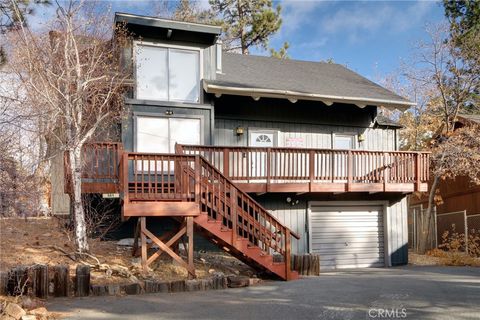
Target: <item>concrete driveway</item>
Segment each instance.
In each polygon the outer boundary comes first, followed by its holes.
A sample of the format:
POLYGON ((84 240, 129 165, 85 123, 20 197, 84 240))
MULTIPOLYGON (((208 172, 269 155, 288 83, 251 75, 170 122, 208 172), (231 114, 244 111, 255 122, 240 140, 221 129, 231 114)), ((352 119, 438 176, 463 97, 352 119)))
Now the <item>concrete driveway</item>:
POLYGON ((54 299, 46 306, 52 311, 69 313, 67 319, 227 319, 231 320, 262 319, 395 319, 480 319, 480 268, 456 267, 433 267, 407 266, 387 269, 370 269, 325 273, 319 277, 312 277, 290 282, 266 282, 259 286, 237 289, 200 292, 167 294, 156 294, 120 297, 93 297, 78 299, 54 299))

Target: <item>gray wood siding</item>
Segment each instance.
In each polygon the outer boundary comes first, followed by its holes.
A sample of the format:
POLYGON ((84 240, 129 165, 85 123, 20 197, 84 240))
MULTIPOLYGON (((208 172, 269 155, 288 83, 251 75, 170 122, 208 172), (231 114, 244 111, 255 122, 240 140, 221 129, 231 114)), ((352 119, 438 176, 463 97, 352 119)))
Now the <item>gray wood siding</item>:
POLYGON ((294 206, 286 202, 286 196, 271 195, 267 195, 256 199, 263 206, 284 225, 285 225, 293 231, 302 237, 298 240, 292 237, 292 254, 307 253, 307 243, 308 239, 306 231, 306 202, 302 200, 294 206))
POLYGON ((407 198, 403 197, 397 201, 391 202, 388 208, 387 229, 388 227, 388 242, 391 261, 391 265, 400 265, 408 263, 408 223, 407 216, 408 212, 407 203, 407 198))
POLYGON ((305 148, 331 148, 333 135, 345 133, 358 135, 363 134, 366 140, 358 143, 358 149, 367 150, 375 150, 390 151, 395 150, 396 144, 396 137, 394 129, 389 129, 369 127, 344 126, 330 125, 293 123, 277 122, 273 121, 239 120, 216 118, 215 120, 214 141, 215 145, 230 146, 248 146, 248 131, 254 129, 264 129, 279 130, 278 138, 279 146, 286 146, 286 141, 290 138, 301 138, 305 148), (234 130, 238 127, 244 127, 247 131, 241 136, 237 136, 234 130))

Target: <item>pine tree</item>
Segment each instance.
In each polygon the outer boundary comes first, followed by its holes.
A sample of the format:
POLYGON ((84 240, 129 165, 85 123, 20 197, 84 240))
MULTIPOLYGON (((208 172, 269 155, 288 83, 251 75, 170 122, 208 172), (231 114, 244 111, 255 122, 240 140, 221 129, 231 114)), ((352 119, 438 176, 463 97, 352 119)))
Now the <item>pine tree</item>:
POLYGON ((221 19, 224 32, 224 43, 228 51, 239 51, 243 54, 248 54, 251 47, 261 47, 268 50, 268 41, 270 37, 278 31, 281 25, 282 21, 280 17, 281 9, 280 4, 274 7, 272 0, 210 0, 209 2, 215 14, 221 19))
POLYGON ((288 50, 290 46, 288 42, 284 42, 283 46, 278 50, 278 51, 273 48, 270 48, 270 52, 272 58, 273 57, 280 59, 289 59, 288 50))

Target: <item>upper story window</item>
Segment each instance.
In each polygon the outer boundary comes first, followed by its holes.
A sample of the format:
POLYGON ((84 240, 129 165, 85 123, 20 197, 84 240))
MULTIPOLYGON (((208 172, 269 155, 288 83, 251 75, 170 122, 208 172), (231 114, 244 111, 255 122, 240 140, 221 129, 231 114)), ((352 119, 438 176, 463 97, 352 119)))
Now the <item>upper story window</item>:
POLYGON ((136 70, 136 99, 159 100, 189 102, 198 103, 200 94, 200 50, 164 47, 154 45, 136 44, 135 48, 136 70))

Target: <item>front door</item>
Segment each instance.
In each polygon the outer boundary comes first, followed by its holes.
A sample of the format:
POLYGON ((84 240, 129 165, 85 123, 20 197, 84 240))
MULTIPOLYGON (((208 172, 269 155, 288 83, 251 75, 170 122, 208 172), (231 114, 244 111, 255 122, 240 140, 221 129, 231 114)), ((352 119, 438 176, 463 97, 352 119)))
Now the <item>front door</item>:
POLYGON ((333 161, 333 175, 335 178, 335 180, 343 182, 348 179, 348 152, 345 150, 350 150, 355 149, 355 135, 351 134, 335 134, 333 138, 333 150, 343 150, 335 153, 333 161))
MULTIPOLYGON (((254 179, 249 182, 260 182, 265 181, 267 174, 267 153, 266 149, 259 149, 248 153, 248 164, 250 168, 249 177, 254 179)), ((265 148, 269 148, 277 146, 277 131, 269 130, 249 130, 249 146, 254 147, 265 148)))

